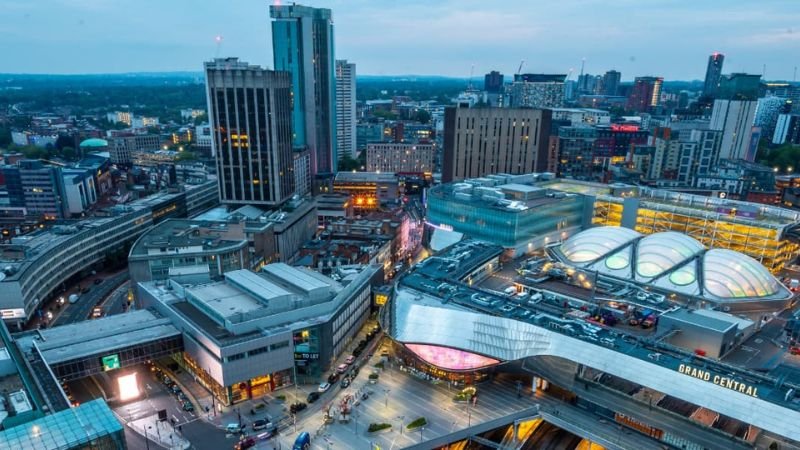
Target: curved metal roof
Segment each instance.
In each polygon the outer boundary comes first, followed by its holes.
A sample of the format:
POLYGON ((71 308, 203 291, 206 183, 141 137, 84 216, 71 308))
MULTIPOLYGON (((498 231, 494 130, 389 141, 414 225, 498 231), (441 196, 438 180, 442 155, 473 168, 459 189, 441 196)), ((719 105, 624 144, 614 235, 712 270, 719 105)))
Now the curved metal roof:
POLYGON ((712 249, 705 253, 703 260, 703 278, 704 290, 717 297, 728 298, 766 297, 777 293, 781 288, 779 281, 764 267, 757 261, 750 257, 734 251, 725 249, 712 249))

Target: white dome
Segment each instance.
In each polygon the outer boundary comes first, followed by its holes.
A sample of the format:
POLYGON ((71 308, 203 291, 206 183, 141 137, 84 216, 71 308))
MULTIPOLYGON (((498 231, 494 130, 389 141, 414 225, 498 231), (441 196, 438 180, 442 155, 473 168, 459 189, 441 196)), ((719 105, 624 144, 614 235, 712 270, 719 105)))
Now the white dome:
POLYGON ((704 250, 704 246, 696 240, 686 235, 675 232, 663 232, 653 234, 642 238, 637 245, 636 272, 637 276, 645 279, 655 277, 661 274, 677 265, 686 261, 704 250))
POLYGON ((577 234, 566 240, 561 247, 561 251, 571 262, 580 263, 590 262, 607 255, 622 246, 635 240, 641 236, 641 234, 631 229, 619 227, 598 227, 588 229, 577 234))
POLYGON ((764 267, 757 261, 746 255, 728 249, 712 249, 705 253, 703 260, 703 282, 705 291, 715 297, 726 298, 766 297, 781 291, 781 286, 777 279, 764 267))
POLYGON ((622 279, 634 280, 688 295, 698 296, 717 301, 751 299, 788 299, 792 295, 769 271, 753 258, 733 250, 721 249, 706 250, 700 242, 689 236, 675 232, 662 232, 644 236, 634 230, 618 227, 598 227, 583 231, 566 240, 559 249, 567 262, 587 270, 622 279))

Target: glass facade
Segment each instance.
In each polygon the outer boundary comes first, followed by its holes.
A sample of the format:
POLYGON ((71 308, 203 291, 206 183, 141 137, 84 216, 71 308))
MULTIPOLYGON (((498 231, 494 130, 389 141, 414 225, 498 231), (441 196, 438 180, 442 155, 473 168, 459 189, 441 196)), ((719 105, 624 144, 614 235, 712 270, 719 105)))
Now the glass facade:
POLYGON ((432 188, 428 200, 428 221, 435 226, 446 226, 474 238, 506 247, 520 247, 537 238, 558 231, 580 226, 583 212, 583 196, 574 196, 561 198, 525 209, 515 209, 497 206, 479 200, 461 201, 454 196, 435 191, 442 187, 432 188))
POLYGON ((97 399, 74 408, 68 409, 0 432, 0 447, 6 449, 64 450, 69 449, 95 449, 99 450, 126 449, 123 427, 106 403, 101 399, 97 399))

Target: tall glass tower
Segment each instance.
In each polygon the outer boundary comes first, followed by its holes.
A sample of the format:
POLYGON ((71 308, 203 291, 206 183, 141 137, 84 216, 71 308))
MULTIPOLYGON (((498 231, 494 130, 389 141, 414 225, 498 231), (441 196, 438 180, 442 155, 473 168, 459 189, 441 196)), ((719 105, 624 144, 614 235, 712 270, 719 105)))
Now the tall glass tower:
POLYGON ((270 6, 270 15, 272 19, 272 39, 275 70, 291 72, 292 86, 292 110, 293 142, 295 147, 306 147, 310 150, 312 174, 317 178, 330 178, 336 171, 337 153, 335 133, 335 68, 332 15, 331 10, 291 4, 270 6))
POLYGON ((716 52, 709 56, 703 91, 703 95, 710 97, 714 97, 716 94, 719 86, 722 73, 722 68, 724 60, 724 55, 716 52))

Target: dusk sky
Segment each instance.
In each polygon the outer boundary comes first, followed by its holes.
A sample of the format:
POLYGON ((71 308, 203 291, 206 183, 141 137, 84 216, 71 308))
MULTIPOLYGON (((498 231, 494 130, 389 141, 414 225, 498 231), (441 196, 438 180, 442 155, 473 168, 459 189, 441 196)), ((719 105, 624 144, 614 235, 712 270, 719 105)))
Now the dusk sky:
MULTIPOLYGON (((800 64, 800 0, 751 1, 729 0, 675 0, 653 1, 629 0, 529 0, 525 1, 421 0, 319 0, 302 4, 333 9, 337 58, 356 62, 358 74, 384 75, 413 74, 467 77, 473 64, 476 78, 493 69, 508 74, 515 73, 521 59, 525 60, 524 72, 565 73, 572 68, 576 76, 585 57, 587 73, 602 73, 611 68, 621 71, 624 81, 639 75, 659 75, 669 79, 703 79, 708 54, 718 50, 726 55, 724 73, 739 71, 761 74, 765 64, 767 79, 792 79, 794 67, 800 64)), ((250 63, 272 66, 268 0, 0 0, 0 73, 99 73, 175 71, 201 71, 203 61, 214 57, 218 52, 215 36, 223 36, 218 56, 237 56, 250 63)))

